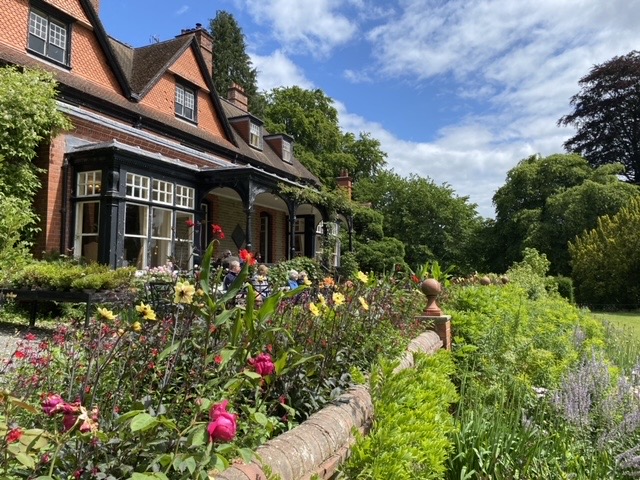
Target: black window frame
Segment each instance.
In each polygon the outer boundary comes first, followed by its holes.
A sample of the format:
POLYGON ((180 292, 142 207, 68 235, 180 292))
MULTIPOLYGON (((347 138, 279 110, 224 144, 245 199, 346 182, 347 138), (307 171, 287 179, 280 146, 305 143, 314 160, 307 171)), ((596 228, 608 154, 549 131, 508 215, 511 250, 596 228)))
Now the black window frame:
POLYGON ((71 67, 72 24, 74 23, 74 19, 63 13, 53 9, 49 6, 40 2, 30 2, 29 15, 27 34, 27 50, 31 53, 41 58, 67 69, 71 67), (62 48, 51 41, 51 25, 53 24, 64 30, 66 37, 61 59, 54 53, 62 48), (40 37, 31 32, 31 22, 33 13, 46 20, 46 40, 40 37), (43 44, 40 49, 35 42, 36 39, 43 44))
POLYGON ((191 84, 176 79, 175 90, 175 104, 174 109, 175 115, 179 118, 192 123, 197 124, 198 120, 198 88, 191 84), (183 94, 183 100, 185 97, 185 93, 188 92, 193 95, 193 118, 188 117, 184 113, 185 108, 184 103, 180 104, 178 103, 178 90, 182 88, 183 94), (179 104, 182 111, 178 111, 179 104))

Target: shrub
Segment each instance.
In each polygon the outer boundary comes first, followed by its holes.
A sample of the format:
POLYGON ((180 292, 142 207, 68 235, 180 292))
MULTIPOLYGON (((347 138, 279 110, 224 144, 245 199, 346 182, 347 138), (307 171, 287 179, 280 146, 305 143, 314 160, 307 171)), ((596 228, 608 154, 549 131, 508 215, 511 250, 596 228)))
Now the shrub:
POLYGON ((319 262, 313 259, 306 257, 298 257, 293 259, 281 262, 269 268, 269 282, 276 291, 280 287, 287 286, 288 276, 289 270, 306 271, 312 283, 317 283, 323 279, 330 272, 324 272, 319 262))
POLYGON ((346 252, 341 255, 340 260, 340 265, 337 270, 336 275, 337 273, 338 278, 346 279, 354 276, 359 270, 359 265, 356 256, 353 252, 346 252))
POLYGON ((574 304, 574 292, 573 281, 570 277, 559 276, 555 277, 556 284, 558 293, 570 303, 574 304))
POLYGON ((596 308, 606 308, 612 305, 621 308, 631 309, 640 305, 640 286, 637 280, 640 276, 640 237, 637 233, 640 229, 640 197, 636 197, 629 204, 612 217, 607 216, 599 217, 596 229, 586 231, 569 244, 569 251, 572 261, 572 276, 576 285, 576 299, 581 304, 596 308))
POLYGON ((454 430, 454 424, 448 408, 458 399, 455 387, 449 377, 454 373, 454 366, 448 352, 441 351, 433 356, 414 354, 416 361, 415 368, 402 371, 396 375, 392 373, 393 364, 384 362, 382 367, 375 369, 371 377, 371 385, 376 421, 373 429, 367 437, 360 436, 352 449, 350 458, 342 469, 345 478, 404 479, 443 479, 447 459, 452 449, 449 436, 454 430))

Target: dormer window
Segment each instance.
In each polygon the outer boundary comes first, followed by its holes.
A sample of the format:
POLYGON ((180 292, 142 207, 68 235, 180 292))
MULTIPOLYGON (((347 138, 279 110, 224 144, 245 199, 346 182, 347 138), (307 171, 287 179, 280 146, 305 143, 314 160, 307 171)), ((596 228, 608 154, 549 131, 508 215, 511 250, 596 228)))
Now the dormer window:
POLYGON ((255 123, 251 122, 250 127, 249 143, 253 147, 260 149, 262 149, 262 137, 261 126, 255 123))
POLYGON ((175 114, 180 117, 193 122, 197 122, 196 115, 196 95, 195 90, 184 85, 178 83, 176 84, 175 103, 175 114))
POLYGON ((45 57, 63 65, 69 65, 69 52, 70 25, 40 10, 33 9, 30 11, 28 47, 32 52, 45 57))
POLYGON ((282 144, 282 160, 287 163, 292 164, 292 160, 291 143, 283 139, 282 144))

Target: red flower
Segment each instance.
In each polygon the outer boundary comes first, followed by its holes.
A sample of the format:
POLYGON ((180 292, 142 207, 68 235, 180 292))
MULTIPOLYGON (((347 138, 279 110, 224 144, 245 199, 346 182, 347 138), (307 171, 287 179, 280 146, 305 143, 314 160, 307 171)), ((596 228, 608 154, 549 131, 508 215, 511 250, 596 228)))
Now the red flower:
POLYGON ((17 350, 14 354, 14 356, 18 359, 22 359, 26 357, 26 353, 20 350, 17 350))
POLYGON ((32 334, 34 333, 30 333, 25 336, 25 340, 29 341, 33 341, 37 339, 36 335, 32 334))
POLYGON ((56 413, 61 410, 62 406, 66 402, 59 395, 55 394, 50 394, 44 398, 41 405, 43 410, 46 415, 51 417, 56 413))
POLYGON ((249 264, 249 266, 254 266, 257 262, 252 253, 245 249, 243 249, 239 251, 239 253, 240 259, 244 262, 249 264))
POLYGON ((12 443, 19 441, 23 434, 24 433, 22 429, 18 428, 14 428, 10 430, 9 431, 6 438, 6 440, 7 444, 12 443))
POLYGON ((191 219, 187 219, 185 222, 185 225, 189 228, 193 228, 195 226, 195 222, 191 219))
POLYGON ((219 365, 222 364, 223 361, 223 357, 221 355, 217 355, 215 358, 215 363, 219 365))
POLYGON ((212 442, 219 441, 229 442, 235 437, 237 428, 237 415, 229 413, 227 410, 228 401, 224 399, 224 401, 213 406, 210 413, 210 417, 211 421, 208 426, 208 433, 212 442))
POLYGON ((212 224, 211 227, 213 235, 217 236, 220 240, 224 239, 225 235, 223 231, 221 226, 216 224, 212 224))
POLYGON ((420 279, 415 275, 412 275, 411 278, 412 281, 417 284, 420 283, 420 279))
POLYGON ((249 364, 253 366, 258 374, 264 377, 273 374, 275 371, 275 366, 270 355, 268 354, 260 354, 254 359, 249 359, 249 364))

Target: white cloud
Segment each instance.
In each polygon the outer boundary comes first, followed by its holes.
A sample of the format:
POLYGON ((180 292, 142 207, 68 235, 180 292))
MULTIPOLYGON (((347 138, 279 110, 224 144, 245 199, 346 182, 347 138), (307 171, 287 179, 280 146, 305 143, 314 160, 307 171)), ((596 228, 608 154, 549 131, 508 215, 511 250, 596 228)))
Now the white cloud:
POLYGON ((175 15, 181 15, 185 13, 189 10, 190 7, 188 5, 184 5, 178 9, 175 13, 175 15))
POLYGON ((354 20, 339 12, 340 8, 349 7, 358 9, 362 8, 362 2, 358 1, 344 2, 340 0, 275 0, 267 2, 260 0, 245 0, 247 10, 258 24, 270 24, 272 33, 285 51, 299 53, 310 53, 317 56, 326 56, 337 46, 345 43, 352 39, 358 29, 354 20))
POLYGON ((283 52, 276 50, 270 55, 266 56, 262 56, 255 54, 250 55, 252 63, 258 72, 258 86, 260 90, 270 90, 277 87, 296 85, 306 89, 313 89, 313 83, 307 79, 301 69, 290 60, 283 52))

